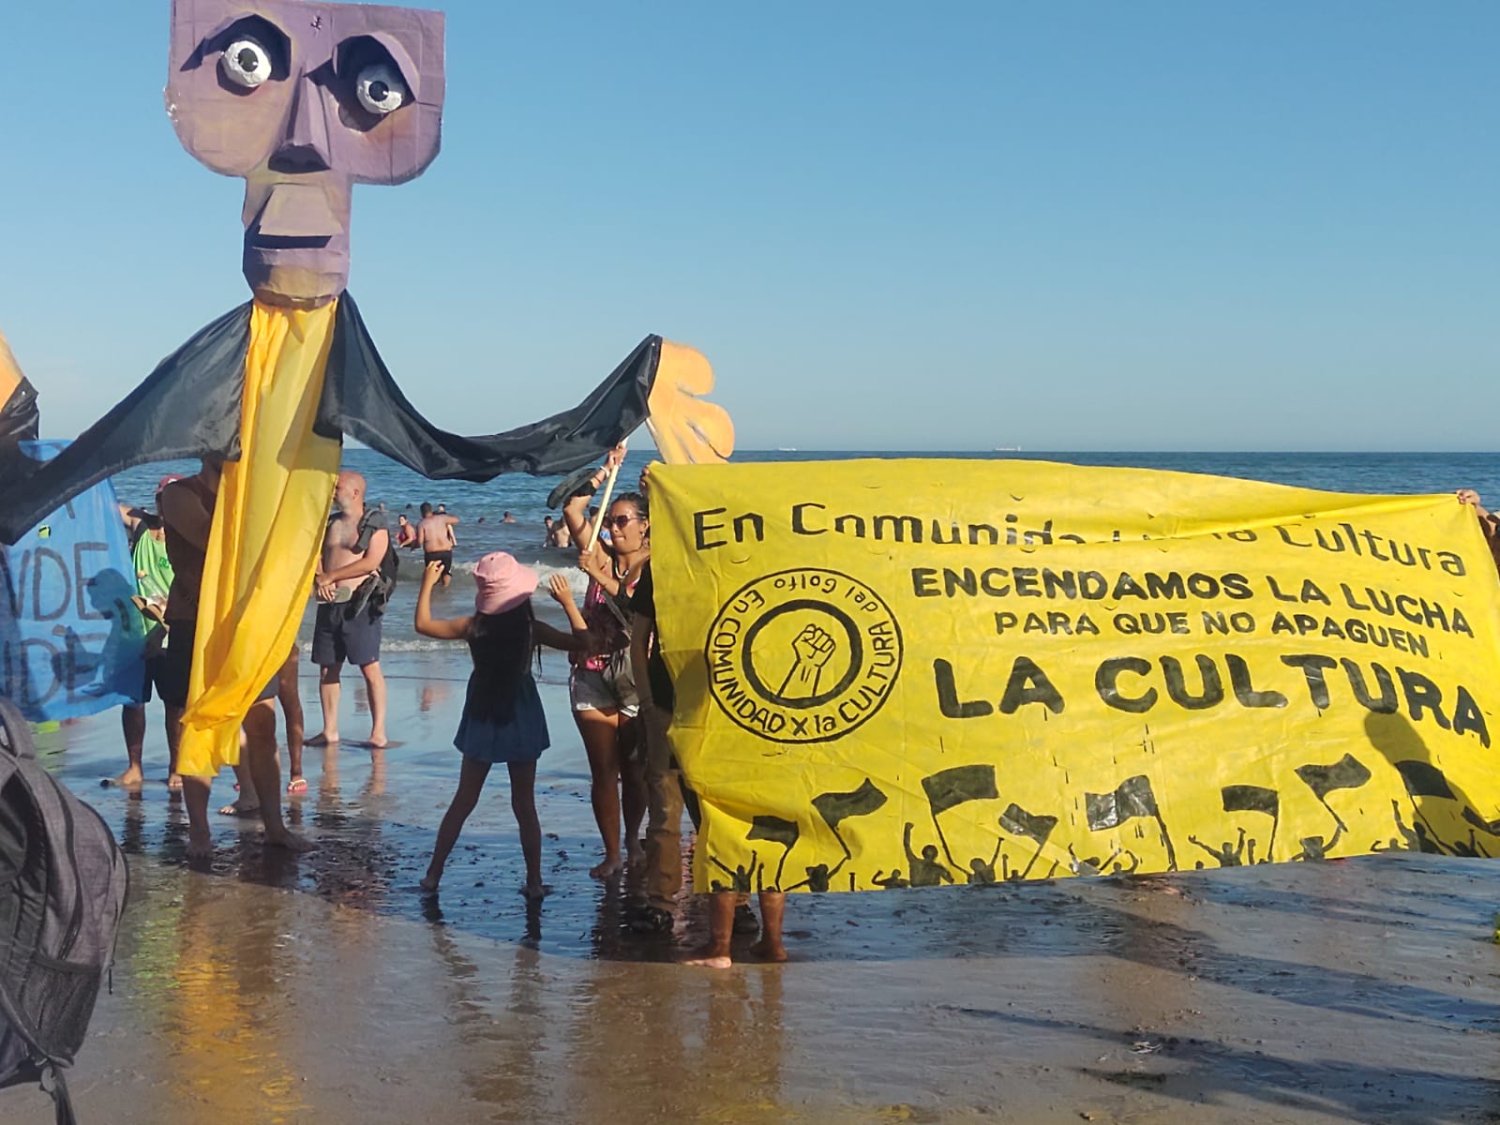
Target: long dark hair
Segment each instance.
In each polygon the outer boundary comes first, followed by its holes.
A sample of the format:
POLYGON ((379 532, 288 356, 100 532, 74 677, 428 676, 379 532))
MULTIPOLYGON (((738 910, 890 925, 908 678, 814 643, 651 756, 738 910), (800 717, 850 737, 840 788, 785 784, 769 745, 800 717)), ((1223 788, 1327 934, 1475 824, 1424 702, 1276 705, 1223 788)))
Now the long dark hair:
POLYGON ((470 678, 467 708, 471 714, 497 722, 506 722, 513 716, 518 688, 528 671, 532 647, 532 626, 534 618, 531 603, 528 598, 516 606, 497 614, 476 613, 471 622, 468 638, 476 674, 470 678))

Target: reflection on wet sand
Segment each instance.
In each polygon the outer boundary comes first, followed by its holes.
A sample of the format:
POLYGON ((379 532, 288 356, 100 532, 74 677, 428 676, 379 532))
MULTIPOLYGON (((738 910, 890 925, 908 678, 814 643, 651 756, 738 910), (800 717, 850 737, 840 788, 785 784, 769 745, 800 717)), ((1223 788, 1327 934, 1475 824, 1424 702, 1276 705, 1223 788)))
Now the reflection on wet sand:
POLYGON ((290 1119, 308 1110, 284 1049, 289 1034, 278 966, 283 915, 273 896, 251 915, 231 882, 191 877, 186 882, 174 934, 162 936, 175 942, 175 979, 162 1007, 165 1053, 163 1064, 205 1121, 233 1120, 250 1104, 269 1116, 290 1119))
MULTIPOLYGON (((1500 866, 1442 855, 1406 854, 1327 863, 1210 867, 1176 876, 793 896, 787 909, 791 964, 706 972, 672 963, 703 939, 703 909, 686 901, 674 933, 642 937, 628 930, 625 884, 587 878, 593 829, 582 752, 562 741, 543 759, 547 876, 557 892, 528 910, 504 789, 479 804, 439 900, 415 890, 458 767, 447 704, 420 712, 421 677, 390 676, 404 700, 400 749, 329 748, 308 756, 308 794, 291 801, 318 850, 300 858, 261 848, 255 823, 216 823, 217 856, 206 872, 183 866, 183 813, 158 784, 135 795, 95 787, 119 768, 115 717, 69 726, 50 761, 77 791, 91 792, 131 858, 133 882, 114 979, 71 1080, 83 1122, 226 1122, 597 1121, 1111 1120, 1284 1121, 1484 1119, 1500 1106, 1492 1065, 1500 1027, 1500 985, 1489 929, 1500 894, 1500 866)), ((25 1125, 50 1123, 47 1100, 0 1091, 0 1120, 25 1125)), ((571 729, 560 687, 552 687, 554 732, 571 729)), ((948 842, 959 862, 974 850, 955 828, 948 842)))

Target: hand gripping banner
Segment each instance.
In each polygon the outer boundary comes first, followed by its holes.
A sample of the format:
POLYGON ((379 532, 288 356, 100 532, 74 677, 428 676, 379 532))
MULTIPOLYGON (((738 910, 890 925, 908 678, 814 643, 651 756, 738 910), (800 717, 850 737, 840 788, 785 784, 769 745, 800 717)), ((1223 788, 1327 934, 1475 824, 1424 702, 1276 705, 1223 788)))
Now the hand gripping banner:
POLYGON ((1492 744, 1500 679, 1500 581, 1473 512, 1451 496, 1353 496, 1181 473, 1014 462, 903 460, 661 467, 652 471, 653 563, 661 644, 678 691, 671 740, 705 813, 695 872, 698 889, 860 890, 1299 861, 1393 849, 1477 856, 1500 854, 1500 777, 1492 744))

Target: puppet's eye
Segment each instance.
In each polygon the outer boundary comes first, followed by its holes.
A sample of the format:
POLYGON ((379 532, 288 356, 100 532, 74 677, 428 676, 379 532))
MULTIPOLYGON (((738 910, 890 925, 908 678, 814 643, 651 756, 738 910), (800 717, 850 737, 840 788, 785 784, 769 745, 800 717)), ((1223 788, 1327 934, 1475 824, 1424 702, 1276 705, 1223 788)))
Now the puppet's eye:
POLYGON ((269 52, 259 41, 248 37, 236 38, 225 50, 221 58, 221 65, 224 75, 230 82, 247 89, 257 88, 271 77, 272 64, 269 52))
POLYGON ((398 72, 391 65, 382 62, 366 66, 360 70, 355 85, 356 95, 361 106, 368 112, 377 116, 385 116, 400 108, 407 101, 408 92, 398 72))

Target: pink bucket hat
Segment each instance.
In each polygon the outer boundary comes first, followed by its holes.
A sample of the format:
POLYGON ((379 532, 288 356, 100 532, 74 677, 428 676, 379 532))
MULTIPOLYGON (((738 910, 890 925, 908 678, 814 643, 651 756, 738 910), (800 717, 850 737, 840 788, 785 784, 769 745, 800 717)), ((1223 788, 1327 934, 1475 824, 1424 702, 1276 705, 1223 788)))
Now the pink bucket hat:
POLYGON ((529 599, 537 587, 539 579, 535 571, 521 564, 509 553, 497 551, 483 556, 475 566, 474 575, 478 587, 475 602, 476 612, 483 614, 498 614, 516 607, 529 599))

